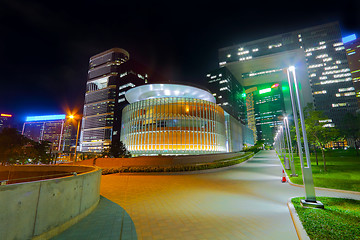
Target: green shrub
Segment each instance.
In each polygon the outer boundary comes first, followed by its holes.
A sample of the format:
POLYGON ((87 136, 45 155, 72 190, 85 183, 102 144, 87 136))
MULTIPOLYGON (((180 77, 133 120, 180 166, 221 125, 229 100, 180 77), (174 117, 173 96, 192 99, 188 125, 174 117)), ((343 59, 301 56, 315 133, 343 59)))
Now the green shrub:
POLYGON ((102 174, 104 175, 116 173, 123 173, 146 172, 174 172, 189 171, 193 171, 218 168, 234 165, 245 161, 253 156, 254 154, 253 152, 249 152, 244 155, 243 156, 220 160, 209 163, 200 164, 196 165, 187 165, 165 166, 143 166, 129 167, 111 168, 107 168, 103 169, 102 174))

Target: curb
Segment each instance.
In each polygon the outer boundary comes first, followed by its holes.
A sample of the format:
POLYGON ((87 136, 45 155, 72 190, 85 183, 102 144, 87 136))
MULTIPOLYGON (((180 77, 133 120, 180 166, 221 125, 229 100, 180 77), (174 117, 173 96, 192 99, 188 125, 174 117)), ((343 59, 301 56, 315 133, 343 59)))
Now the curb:
MULTIPOLYGON (((321 190, 337 192, 347 194, 351 194, 360 195, 360 192, 347 190, 333 189, 329 188, 317 187, 313 187, 317 190, 321 190)), ((284 170, 286 176, 287 182, 291 185, 296 187, 300 187, 304 188, 304 185, 303 185, 292 183, 288 175, 285 170, 280 158, 277 156, 280 161, 282 169, 284 170)))
MULTIPOLYGON (((347 190, 334 189, 328 188, 319 187, 315 187, 316 190, 321 190, 337 192, 345 194, 351 194, 360 195, 360 192, 347 190)), ((288 183, 293 186, 298 187, 304 188, 304 185, 303 185, 292 183, 290 179, 286 173, 286 170, 285 172, 287 179, 288 183)))
POLYGON ((76 224, 87 216, 95 210, 99 203, 100 202, 100 198, 99 196, 99 200, 95 203, 89 208, 83 212, 64 223, 51 229, 50 230, 39 235, 33 237, 32 240, 43 240, 52 238, 60 234, 76 224))
POLYGON ((299 240, 310 240, 310 239, 301 222, 296 211, 294 206, 291 201, 291 200, 296 197, 292 197, 288 199, 287 204, 291 217, 292 220, 299 240))

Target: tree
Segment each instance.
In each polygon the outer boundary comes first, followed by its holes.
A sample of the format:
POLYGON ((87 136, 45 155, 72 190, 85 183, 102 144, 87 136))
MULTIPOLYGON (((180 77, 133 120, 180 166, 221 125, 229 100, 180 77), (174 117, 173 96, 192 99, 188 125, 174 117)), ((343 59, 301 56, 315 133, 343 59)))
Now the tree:
POLYGON ((26 158, 25 146, 29 144, 32 140, 29 139, 18 133, 16 129, 12 128, 4 128, 0 134, 0 160, 3 165, 8 164, 16 163, 17 161, 22 162, 24 162, 26 158))
POLYGON ((8 164, 23 163, 21 164, 27 163, 29 158, 34 164, 39 162, 44 163, 49 163, 50 159, 50 155, 47 152, 51 143, 47 141, 43 141, 39 143, 32 140, 18 133, 16 129, 12 128, 4 128, 0 134, 0 160, 3 165, 8 164))
POLYGON ((131 155, 130 152, 126 149, 125 144, 121 143, 123 142, 121 141, 117 142, 114 142, 111 146, 109 151, 109 155, 116 158, 123 157, 127 158, 132 156, 131 155))
MULTIPOLYGON (((335 141, 339 138, 340 134, 339 130, 333 127, 328 127, 326 126, 328 118, 320 111, 315 110, 311 103, 304 108, 304 112, 305 124, 308 142, 309 145, 312 145, 321 150, 324 167, 324 171, 327 171, 326 165, 325 150, 325 145, 331 141, 335 141)), ((301 132, 301 126, 299 126, 301 132)))
POLYGON ((352 141, 356 150, 357 156, 359 156, 359 152, 360 134, 360 114, 355 114, 347 113, 344 118, 343 124, 341 130, 344 135, 348 141, 352 141))

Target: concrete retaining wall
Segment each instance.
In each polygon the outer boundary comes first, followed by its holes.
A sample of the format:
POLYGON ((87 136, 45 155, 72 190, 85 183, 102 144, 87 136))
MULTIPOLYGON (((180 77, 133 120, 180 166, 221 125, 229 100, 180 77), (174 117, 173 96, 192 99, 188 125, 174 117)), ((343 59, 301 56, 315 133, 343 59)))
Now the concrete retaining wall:
MULTIPOLYGON (((104 168, 118 167, 122 167, 139 166, 167 166, 184 165, 188 165, 202 163, 208 163, 213 162, 219 160, 231 158, 244 155, 244 152, 235 152, 231 153, 210 154, 198 155, 192 155, 170 156, 144 156, 129 158, 97 158, 95 164, 96 166, 104 168)), ((85 165, 94 165, 94 159, 90 159, 78 162, 76 164, 85 165)))
MULTIPOLYGON (((97 168, 88 167, 88 172, 73 176, 39 181, 22 183, 0 186, 0 204, 1 208, 0 215, 0 239, 23 239, 42 238, 47 239, 62 231, 62 226, 98 203, 100 194, 100 188, 101 170, 97 168), (59 231, 54 231, 54 229, 59 229, 59 231), (53 234, 48 235, 49 231, 53 234)), ((73 172, 79 172, 85 170, 86 167, 67 166, 61 167, 63 171, 65 168, 73 172)), ((51 166, 52 170, 59 166, 51 166)))

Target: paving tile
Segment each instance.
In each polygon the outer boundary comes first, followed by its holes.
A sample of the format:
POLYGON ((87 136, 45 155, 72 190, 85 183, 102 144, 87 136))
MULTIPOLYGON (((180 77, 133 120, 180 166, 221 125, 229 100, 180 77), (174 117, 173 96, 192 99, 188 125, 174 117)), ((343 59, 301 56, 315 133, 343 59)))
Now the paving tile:
MULTIPOLYGON (((114 174, 102 176, 101 189, 102 199, 101 203, 111 205, 106 208, 99 207, 85 219, 83 224, 78 223, 55 239, 83 239, 65 236, 75 236, 76 231, 87 232, 110 232, 109 239, 123 239, 155 240, 168 239, 181 240, 218 239, 222 240, 231 239, 277 239, 298 239, 287 207, 287 199, 293 196, 304 196, 304 189, 281 183, 281 163, 273 151, 262 151, 249 161, 238 165, 222 169, 217 169, 210 172, 198 172, 190 174, 149 175, 129 174, 114 174), (92 229, 88 226, 94 226, 95 218, 101 229, 92 229)), ((317 195, 332 196, 345 196, 340 194, 327 191, 317 191, 317 195)), ((90 237, 100 237, 101 235, 94 234, 90 237)), ((351 199, 360 197, 351 195, 351 199)), ((109 235, 103 235, 106 239, 109 235)))
POLYGON ((65 231, 52 239, 57 240, 63 240, 76 239, 78 240, 85 239, 83 240, 102 239, 116 240, 120 239, 120 234, 123 239, 131 239, 133 240, 137 239, 136 231, 133 223, 128 215, 125 210, 115 203, 101 196, 100 201, 98 205, 93 212, 83 219, 76 224, 69 228, 65 231), (121 229, 125 225, 127 229, 121 229), (124 225, 122 224, 124 221, 124 225))

